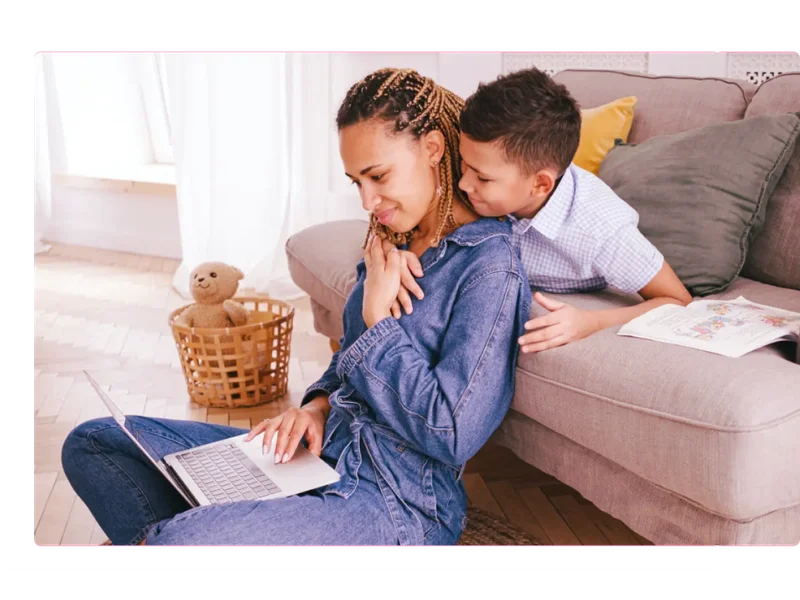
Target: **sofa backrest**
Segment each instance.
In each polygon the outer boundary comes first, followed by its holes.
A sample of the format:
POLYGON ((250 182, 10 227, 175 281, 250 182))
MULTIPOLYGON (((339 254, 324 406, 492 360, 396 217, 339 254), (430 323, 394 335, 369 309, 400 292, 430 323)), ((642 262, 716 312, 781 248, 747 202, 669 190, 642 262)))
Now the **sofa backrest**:
POLYGON ((724 79, 643 75, 643 74, 595 70, 565 70, 556 74, 553 79, 566 86, 581 108, 592 108, 626 96, 636 96, 638 101, 634 109, 634 119, 628 141, 632 143, 640 143, 653 136, 677 133, 718 123, 743 119, 752 90, 747 84, 724 79))
MULTIPOLYGON (((768 203, 764 227, 751 246, 742 274, 746 277, 771 284, 800 290, 800 144, 797 144, 791 158, 768 203)), ((800 73, 791 73, 778 76, 763 83, 754 95, 745 113, 745 118, 766 114, 777 114, 789 112, 800 112, 800 73)))
MULTIPOLYGON (((640 143, 655 135, 668 135, 723 122, 728 122, 765 113, 800 112, 800 73, 784 74, 769 80, 757 88, 745 82, 729 79, 646 75, 617 71, 568 69, 555 74, 554 79, 567 87, 581 108, 592 108, 626 96, 636 96, 638 101, 634 110, 634 118, 628 142, 640 143)), ((800 145, 798 145, 784 173, 767 205, 766 223, 750 248, 742 276, 779 286, 800 289, 800 145)))

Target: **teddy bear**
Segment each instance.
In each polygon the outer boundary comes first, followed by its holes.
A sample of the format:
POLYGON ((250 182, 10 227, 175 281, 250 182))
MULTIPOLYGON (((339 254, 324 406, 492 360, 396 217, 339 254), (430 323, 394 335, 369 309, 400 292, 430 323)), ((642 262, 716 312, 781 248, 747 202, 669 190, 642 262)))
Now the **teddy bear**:
POLYGON ((251 311, 232 299, 238 290, 239 281, 245 277, 239 269, 221 262, 207 262, 196 267, 190 275, 190 290, 196 302, 185 309, 175 319, 175 323, 181 326, 199 328, 223 328, 241 326, 247 324, 251 311))
MULTIPOLYGON (((173 322, 180 326, 202 329, 221 329, 246 325, 250 321, 251 312, 239 303, 232 300, 244 275, 239 269, 221 262, 207 262, 196 267, 190 274, 190 290, 195 301, 176 316, 173 322)), ((191 368, 200 368, 208 361, 209 366, 216 368, 221 366, 232 369, 226 372, 228 378, 234 378, 238 376, 236 359, 231 360, 198 356, 195 349, 183 346, 181 352, 187 355, 193 355, 188 362, 191 368)), ((206 383, 207 388, 216 390, 220 396, 224 393, 223 385, 217 383, 206 383)), ((226 347, 221 350, 222 356, 234 354, 233 348, 226 347)), ((226 344, 232 342, 232 336, 222 336, 219 340, 226 344)), ((240 388, 239 382, 232 382, 231 388, 240 388)), ((234 397, 239 398, 238 392, 234 397)))

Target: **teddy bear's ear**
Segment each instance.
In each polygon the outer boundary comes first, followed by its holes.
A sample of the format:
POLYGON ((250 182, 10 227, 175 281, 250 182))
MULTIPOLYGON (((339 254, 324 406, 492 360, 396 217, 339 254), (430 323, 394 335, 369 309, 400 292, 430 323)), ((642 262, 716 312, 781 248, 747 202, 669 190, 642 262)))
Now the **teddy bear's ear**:
POLYGON ((233 271, 236 276, 237 280, 243 280, 245 276, 243 272, 237 268, 233 267, 232 268, 233 271))

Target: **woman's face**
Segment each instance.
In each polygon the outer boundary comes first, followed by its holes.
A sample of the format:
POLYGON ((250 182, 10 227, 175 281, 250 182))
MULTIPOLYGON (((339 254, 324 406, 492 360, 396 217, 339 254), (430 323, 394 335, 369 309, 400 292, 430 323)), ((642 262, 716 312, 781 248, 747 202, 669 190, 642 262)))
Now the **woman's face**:
POLYGON ((434 134, 442 135, 438 132, 431 132, 418 140, 406 133, 392 134, 389 129, 390 125, 376 120, 368 120, 342 129, 339 133, 340 154, 342 158, 346 174, 359 189, 363 208, 373 213, 382 224, 399 233, 404 233, 414 229, 432 209, 436 183, 433 161, 441 159, 441 153, 428 137, 434 134))

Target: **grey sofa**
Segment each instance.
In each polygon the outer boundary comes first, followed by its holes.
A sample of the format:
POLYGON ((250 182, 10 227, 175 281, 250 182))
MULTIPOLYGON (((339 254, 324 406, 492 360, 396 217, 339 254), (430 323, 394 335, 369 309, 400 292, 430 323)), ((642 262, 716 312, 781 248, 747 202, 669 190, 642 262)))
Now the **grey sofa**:
MULTIPOLYGON (((796 544, 800 539, 800 366, 794 363, 794 347, 774 344, 736 360, 667 344, 616 336, 616 327, 570 345, 534 355, 521 356, 517 370, 517 388, 511 410, 493 439, 526 461, 578 490, 585 497, 656 544, 796 544)), ((636 144, 650 137, 763 114, 800 111, 800 74, 784 74, 766 82, 757 89, 747 83, 711 78, 655 77, 621 72, 569 70, 555 76, 568 87, 582 107, 591 108, 631 94, 639 97, 629 141, 636 144)), ((745 297, 753 301, 800 312, 800 148, 799 144, 769 203, 766 223, 751 249, 740 277, 719 298, 745 297)), ((311 296, 316 331, 336 341, 342 334, 341 313, 353 280, 367 221, 339 221, 313 227, 290 237, 286 247, 293 280, 311 296)), ((591 310, 640 302, 642 298, 605 291, 600 293, 562 296, 565 301, 591 310)))

